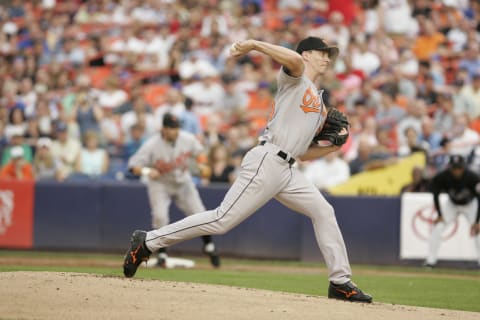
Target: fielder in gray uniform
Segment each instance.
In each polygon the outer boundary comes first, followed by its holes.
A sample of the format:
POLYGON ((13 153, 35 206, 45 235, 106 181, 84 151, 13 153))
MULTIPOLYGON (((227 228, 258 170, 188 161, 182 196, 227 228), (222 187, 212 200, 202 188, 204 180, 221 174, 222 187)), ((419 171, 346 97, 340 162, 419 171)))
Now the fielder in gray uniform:
POLYGON ((312 220, 317 242, 328 268, 330 284, 328 294, 329 298, 360 302, 372 302, 372 297, 359 289, 351 280, 351 270, 344 242, 332 207, 312 183, 308 181, 298 168, 292 166, 296 159, 309 160, 321 157, 339 148, 338 146, 312 143, 314 137, 323 126, 327 111, 315 84, 320 79, 333 59, 338 55, 338 48, 328 46, 321 38, 309 37, 300 41, 295 51, 279 46, 256 40, 247 40, 234 43, 229 51, 232 57, 240 57, 253 50, 266 54, 282 66, 277 78, 278 91, 275 96, 273 112, 258 146, 251 149, 243 159, 238 176, 221 203, 216 209, 195 214, 177 222, 149 232, 137 230, 131 235, 130 246, 124 258, 124 275, 132 278, 142 261, 146 261, 152 252, 191 238, 208 234, 223 234, 237 225, 270 200, 274 198, 292 210, 307 216, 312 220))
MULTIPOLYGON (((128 166, 132 173, 148 177, 147 188, 152 218, 152 227, 156 229, 169 224, 169 208, 173 197, 177 206, 187 215, 206 210, 192 179, 190 171, 194 170, 199 176, 208 176, 210 171, 208 166, 201 162, 206 162, 206 157, 203 151, 203 147, 197 139, 192 134, 179 130, 180 123, 177 117, 167 112, 163 118, 163 126, 160 133, 153 136, 144 143, 134 155, 129 159, 128 166)), ((203 235, 203 252, 209 256, 211 264, 215 267, 220 267, 220 260, 210 235, 203 235)), ((158 266, 165 267, 167 258, 166 247, 158 248, 158 266)))

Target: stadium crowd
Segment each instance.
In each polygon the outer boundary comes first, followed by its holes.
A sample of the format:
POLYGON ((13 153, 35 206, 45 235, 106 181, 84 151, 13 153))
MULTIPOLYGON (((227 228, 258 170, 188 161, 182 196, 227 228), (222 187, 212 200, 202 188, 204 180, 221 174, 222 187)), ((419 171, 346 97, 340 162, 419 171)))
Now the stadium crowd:
POLYGON ((350 139, 341 151, 316 161, 299 164, 321 190, 345 181, 353 174, 389 165, 414 152, 425 152, 429 164, 421 175, 430 176, 445 166, 449 154, 455 153, 468 157, 471 167, 480 173, 480 0, 344 0, 340 1, 302 0, 177 1, 169 0, 41 0, 27 1, 14 0, 0 6, 0 135, 1 163, 0 178, 50 180, 106 179, 121 180, 127 178, 126 161, 149 136, 156 133, 166 112, 175 113, 182 121, 182 128, 198 136, 207 148, 213 174, 210 182, 232 182, 244 152, 257 143, 256 138, 265 125, 271 110, 278 66, 265 56, 253 54, 238 60, 230 58, 228 52, 231 42, 250 38, 261 39, 294 49, 298 41, 308 35, 319 36, 340 48, 340 55, 322 83, 326 103, 347 112, 351 123, 350 139))

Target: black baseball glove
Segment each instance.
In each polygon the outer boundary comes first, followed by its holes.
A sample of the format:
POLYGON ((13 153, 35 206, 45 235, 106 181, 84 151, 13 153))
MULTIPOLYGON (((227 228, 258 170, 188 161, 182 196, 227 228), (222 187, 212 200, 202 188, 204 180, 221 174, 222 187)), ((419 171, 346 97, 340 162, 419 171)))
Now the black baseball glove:
POLYGON ((342 146, 347 141, 349 134, 349 123, 345 114, 335 108, 328 109, 326 120, 320 132, 314 137, 313 142, 323 144, 328 143, 332 145, 338 146, 342 146))

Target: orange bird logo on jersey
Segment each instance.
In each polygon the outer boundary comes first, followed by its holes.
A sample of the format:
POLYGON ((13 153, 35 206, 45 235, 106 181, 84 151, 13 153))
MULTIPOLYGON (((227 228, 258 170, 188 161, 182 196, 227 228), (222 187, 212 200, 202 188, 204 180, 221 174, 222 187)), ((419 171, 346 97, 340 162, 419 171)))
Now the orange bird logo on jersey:
POLYGON ((312 112, 316 113, 320 113, 321 111, 321 101, 320 96, 309 87, 305 92, 302 99, 302 103, 299 107, 306 113, 312 112))

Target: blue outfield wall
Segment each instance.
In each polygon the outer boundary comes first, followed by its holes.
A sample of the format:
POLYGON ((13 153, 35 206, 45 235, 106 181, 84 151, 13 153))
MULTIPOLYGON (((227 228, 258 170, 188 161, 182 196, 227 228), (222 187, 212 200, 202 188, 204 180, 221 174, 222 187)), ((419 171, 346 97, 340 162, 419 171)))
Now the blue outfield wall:
MULTIPOLYGON (((70 183, 66 184, 50 183, 37 183, 35 188, 34 217, 34 249, 98 250, 103 251, 124 251, 127 247, 131 232, 136 229, 150 229, 150 210, 145 186, 141 183, 130 182, 126 183, 70 183)), ((291 211, 276 201, 272 200, 238 226, 224 235, 214 236, 220 253, 232 256, 272 259, 290 259, 308 261, 322 261, 309 218, 291 211)), ((399 264, 400 199, 395 197, 326 197, 336 210, 337 219, 346 243, 351 263, 399 264)), ((221 187, 200 188, 200 193, 207 209, 215 209, 228 189, 221 187)), ((201 239, 193 239, 174 246, 169 250, 179 253, 199 253, 202 246, 201 239)), ((171 222, 181 219, 184 215, 172 204, 171 213, 171 222)))

